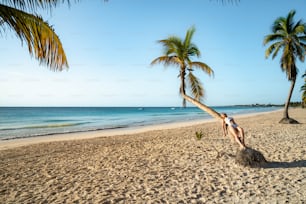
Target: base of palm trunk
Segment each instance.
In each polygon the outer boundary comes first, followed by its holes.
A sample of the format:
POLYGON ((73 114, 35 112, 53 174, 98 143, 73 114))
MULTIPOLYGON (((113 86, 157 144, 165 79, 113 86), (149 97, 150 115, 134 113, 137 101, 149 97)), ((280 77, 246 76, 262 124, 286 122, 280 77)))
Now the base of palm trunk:
POLYGON ((284 124, 299 124, 299 122, 291 118, 282 118, 279 122, 279 123, 284 124))
POLYGON ((236 163, 237 163, 243 166, 254 167, 261 167, 265 166, 267 162, 265 158, 262 153, 258 151, 248 147, 247 148, 242 150, 238 150, 236 154, 236 160, 235 158, 236 163))

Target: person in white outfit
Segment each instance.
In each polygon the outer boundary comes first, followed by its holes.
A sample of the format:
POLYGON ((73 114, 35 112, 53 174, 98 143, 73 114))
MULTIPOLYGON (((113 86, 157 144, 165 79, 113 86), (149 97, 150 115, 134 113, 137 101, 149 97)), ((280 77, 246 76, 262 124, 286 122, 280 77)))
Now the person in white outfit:
POLYGON ((243 128, 242 128, 236 123, 232 117, 228 117, 226 113, 221 113, 220 115, 222 119, 222 125, 224 136, 226 136, 228 132, 229 133, 233 136, 234 136, 235 141, 238 143, 241 148, 241 149, 245 149, 246 147, 244 139, 244 132, 243 128))

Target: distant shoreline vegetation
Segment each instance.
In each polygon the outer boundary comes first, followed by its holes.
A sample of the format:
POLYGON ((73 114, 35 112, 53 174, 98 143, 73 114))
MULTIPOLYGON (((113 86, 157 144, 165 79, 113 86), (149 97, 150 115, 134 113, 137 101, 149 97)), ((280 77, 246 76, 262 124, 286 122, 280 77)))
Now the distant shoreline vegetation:
MULTIPOLYGON (((184 107, 176 106, 170 106, 166 105, 168 106, 0 106, 0 108, 103 108, 101 107, 106 108, 108 107, 111 108, 119 107, 118 108, 122 107, 126 108, 130 107, 131 108, 135 108, 139 107, 140 108, 159 107, 163 107, 168 108, 166 107, 173 108, 182 108, 184 107)), ((213 106, 212 104, 212 107, 255 107, 283 107, 286 105, 284 104, 261 104, 255 103, 257 104, 249 104, 231 105, 227 105, 213 106)), ((303 105, 302 102, 290 102, 290 107, 298 107, 303 105)), ((187 108, 191 108, 196 107, 191 105, 192 106, 187 106, 187 108)))
MULTIPOLYGON (((255 103, 257 104, 253 104, 237 105, 233 105, 233 106, 237 107, 241 106, 239 107, 283 107, 286 105, 284 104, 259 104, 255 103)), ((290 102, 290 107, 299 107, 303 105, 302 102, 290 102)))

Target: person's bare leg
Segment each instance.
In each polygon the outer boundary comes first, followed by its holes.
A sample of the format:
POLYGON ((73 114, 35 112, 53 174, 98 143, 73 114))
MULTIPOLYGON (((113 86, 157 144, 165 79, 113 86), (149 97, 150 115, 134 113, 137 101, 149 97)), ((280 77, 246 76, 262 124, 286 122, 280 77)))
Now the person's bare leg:
POLYGON ((237 128, 239 132, 241 137, 240 136, 241 140, 241 142, 245 147, 245 140, 244 129, 240 127, 237 127, 237 128))
POLYGON ((234 137, 236 141, 243 150, 245 147, 245 146, 241 141, 239 137, 239 131, 238 130, 233 128, 234 127, 229 127, 229 131, 234 137))

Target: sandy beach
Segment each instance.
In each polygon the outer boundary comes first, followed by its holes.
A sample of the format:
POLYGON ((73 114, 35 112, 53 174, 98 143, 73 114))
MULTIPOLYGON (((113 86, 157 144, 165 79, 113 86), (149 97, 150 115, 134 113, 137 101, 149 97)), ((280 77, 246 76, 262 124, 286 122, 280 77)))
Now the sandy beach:
POLYGON ((209 121, 189 125, 158 128, 138 131, 114 132, 111 137, 109 133, 80 133, 68 136, 66 140, 56 141, 60 136, 55 136, 46 141, 33 138, 29 140, 15 140, 0 144, 0 203, 306 203, 306 109, 295 108, 289 111, 290 116, 301 123, 296 125, 287 125, 278 123, 282 116, 282 111, 235 118, 238 124, 246 130, 246 145, 262 152, 265 157, 269 162, 264 168, 251 168, 241 166, 235 163, 235 155, 239 146, 223 135, 220 122, 216 121, 209 121), (203 138, 199 141, 195 136, 196 131, 203 133, 203 138))

